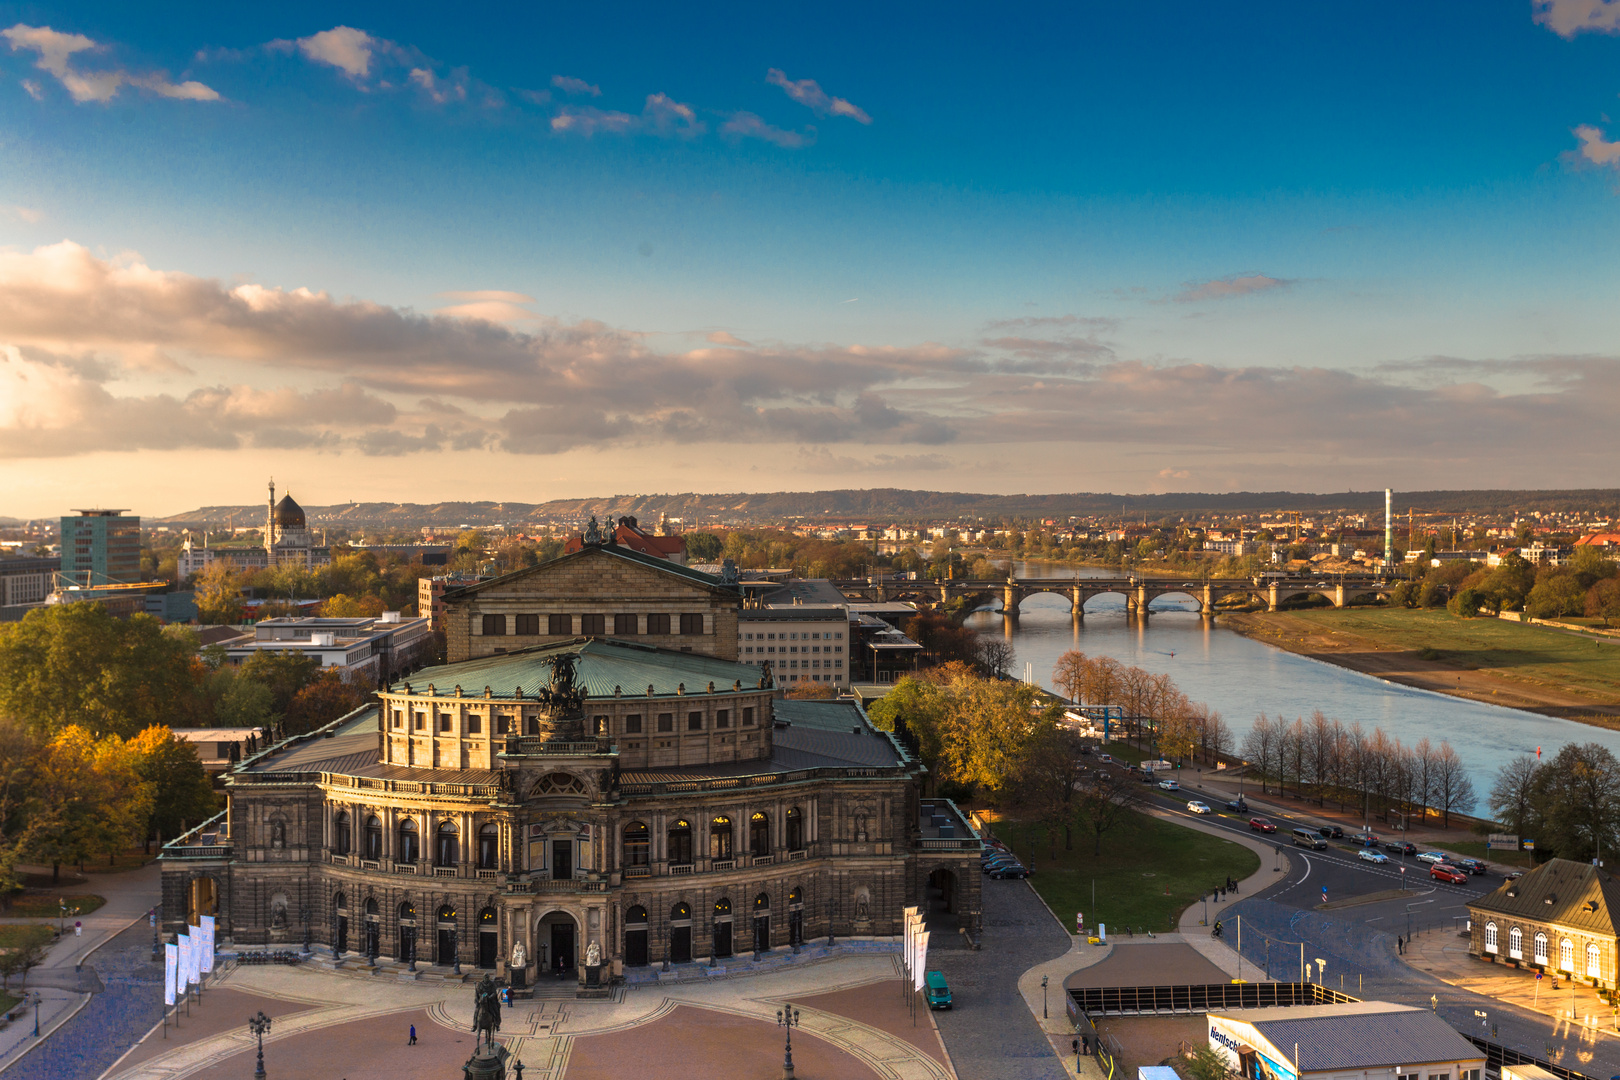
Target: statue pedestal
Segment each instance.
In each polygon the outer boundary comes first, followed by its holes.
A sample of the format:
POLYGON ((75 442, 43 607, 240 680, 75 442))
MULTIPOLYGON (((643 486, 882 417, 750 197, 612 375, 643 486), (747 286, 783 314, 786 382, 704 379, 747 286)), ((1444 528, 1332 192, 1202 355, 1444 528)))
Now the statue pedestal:
POLYGON ((583 999, 607 999, 612 997, 613 990, 604 984, 602 977, 603 964, 583 965, 584 982, 576 992, 576 997, 583 999))
POLYGON ((594 988, 601 985, 601 977, 602 965, 599 964, 595 965, 588 965, 584 968, 585 974, 585 986, 588 988, 594 988))
POLYGON ((496 1044, 493 1055, 487 1047, 479 1047, 464 1065, 464 1075, 467 1080, 505 1080, 507 1073, 507 1065, 510 1055, 504 1045, 496 1044))

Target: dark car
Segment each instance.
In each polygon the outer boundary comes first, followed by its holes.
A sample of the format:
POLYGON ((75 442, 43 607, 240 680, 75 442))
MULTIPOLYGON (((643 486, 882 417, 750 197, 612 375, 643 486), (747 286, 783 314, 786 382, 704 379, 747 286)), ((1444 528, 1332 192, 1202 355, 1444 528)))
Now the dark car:
POLYGON ((1416 846, 1410 843, 1397 840, 1391 840, 1384 843, 1385 850, 1404 855, 1412 856, 1418 853, 1416 846))
POLYGON ((1227 810, 1240 813, 1248 812, 1249 808, 1248 803, 1240 798, 1235 800, 1229 801, 1224 804, 1227 810))
POLYGON ((1018 865, 1019 861, 1016 857, 1010 856, 1004 856, 989 860, 982 863, 982 868, 987 874, 999 868, 1010 865, 1018 865))
POLYGON ((1276 825, 1263 817, 1257 817, 1250 819, 1249 824, 1251 830, 1263 833, 1274 833, 1278 830, 1276 825))
POLYGON ((1431 867, 1430 873, 1431 879, 1453 884, 1468 884, 1468 875, 1460 869, 1446 864, 1436 864, 1431 867))
POLYGON ((1455 865, 1473 875, 1482 875, 1488 872, 1488 865, 1480 860, 1469 858, 1460 858, 1455 860, 1455 865))
POLYGON ((1358 844, 1363 847, 1370 848, 1379 848, 1383 842, 1377 834, 1371 833, 1364 834, 1358 834, 1355 838, 1358 844))
POLYGON ((1030 872, 1020 864, 1012 863, 999 866, 989 871, 989 876, 994 879, 1018 879, 1027 878, 1030 872))
POLYGON ((1340 839, 1344 838, 1344 833, 1342 828, 1338 826, 1324 826, 1317 829, 1318 834, 1324 838, 1333 839, 1340 839))

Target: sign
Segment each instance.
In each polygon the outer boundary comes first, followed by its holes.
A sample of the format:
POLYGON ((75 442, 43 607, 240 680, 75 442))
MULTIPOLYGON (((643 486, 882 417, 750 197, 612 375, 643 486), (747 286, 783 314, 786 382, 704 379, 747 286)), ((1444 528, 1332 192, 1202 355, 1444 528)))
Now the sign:
POLYGON ((1523 850, 1532 851, 1535 849, 1536 841, 1532 839, 1521 841, 1521 846, 1523 850))
POLYGON ((1512 851, 1519 850, 1520 837, 1515 834, 1488 834, 1487 850, 1503 850, 1512 851))
POLYGON ((917 958, 917 965, 913 973, 915 991, 922 991, 925 981, 924 973, 930 932, 925 930, 918 935, 917 958))
POLYGON ((177 935, 177 946, 178 952, 176 978, 176 984, 179 992, 184 993, 189 986, 190 960, 191 943, 189 935, 177 935))
POLYGON ((189 925, 188 927, 191 945, 190 983, 201 983, 203 942, 201 927, 197 925, 189 925))
POLYGON ((210 973, 213 969, 213 964, 215 948, 215 916, 202 916, 201 921, 202 947, 201 952, 202 959, 201 964, 202 971, 210 973))
POLYGON ((175 1005, 177 994, 178 945, 171 943, 164 943, 164 976, 165 980, 164 997, 165 1005, 175 1005))

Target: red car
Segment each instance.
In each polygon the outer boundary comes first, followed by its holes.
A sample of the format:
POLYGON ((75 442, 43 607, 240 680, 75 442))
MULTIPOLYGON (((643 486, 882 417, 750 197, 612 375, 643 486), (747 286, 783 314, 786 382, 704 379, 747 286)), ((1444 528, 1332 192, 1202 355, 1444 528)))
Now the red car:
POLYGON ((1265 818, 1257 817, 1249 820, 1249 827, 1254 831, 1265 833, 1275 833, 1277 830, 1277 826, 1265 818))
POLYGON ((1460 885, 1467 884, 1469 879, 1467 873, 1454 867, 1444 864, 1436 864, 1431 867, 1430 873, 1431 879, 1447 883, 1460 885))

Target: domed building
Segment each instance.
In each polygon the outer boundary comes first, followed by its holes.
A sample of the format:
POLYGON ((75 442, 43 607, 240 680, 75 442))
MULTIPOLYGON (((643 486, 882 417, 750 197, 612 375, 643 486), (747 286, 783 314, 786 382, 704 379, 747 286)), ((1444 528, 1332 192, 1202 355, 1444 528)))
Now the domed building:
POLYGON ((611 536, 548 563, 446 593, 453 662, 415 672, 378 693, 378 702, 318 731, 249 755, 227 775, 228 811, 163 849, 164 927, 173 933, 203 913, 218 916, 218 935, 240 947, 287 947, 310 941, 324 962, 449 970, 454 964, 491 969, 517 988, 545 974, 575 975, 581 984, 657 979, 656 965, 714 962, 790 949, 827 936, 882 937, 901 932, 903 907, 922 903, 955 930, 979 933, 978 839, 952 803, 925 797, 926 769, 891 735, 872 728, 858 703, 781 698, 769 668, 738 662, 735 653, 739 588, 718 578, 614 544, 611 536))
POLYGON ((264 544, 269 566, 293 563, 312 568, 331 563, 330 549, 323 544, 317 544, 308 527, 305 512, 288 493, 278 503, 275 497, 275 486, 272 480, 269 485, 269 493, 267 523, 264 535, 264 544))

